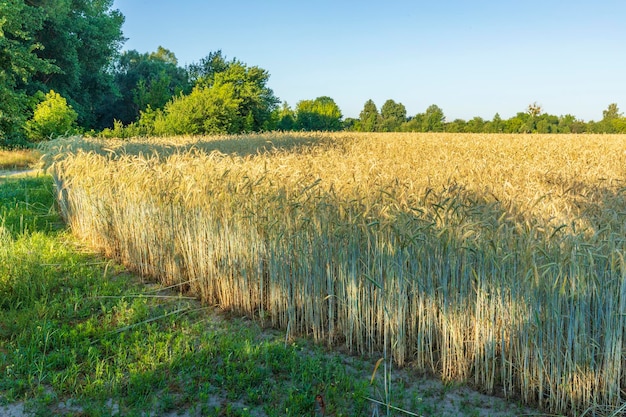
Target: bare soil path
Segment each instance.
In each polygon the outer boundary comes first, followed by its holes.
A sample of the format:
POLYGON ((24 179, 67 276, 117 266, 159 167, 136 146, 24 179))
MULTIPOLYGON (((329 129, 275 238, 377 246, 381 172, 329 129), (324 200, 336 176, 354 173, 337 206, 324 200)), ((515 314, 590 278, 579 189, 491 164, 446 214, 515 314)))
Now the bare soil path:
POLYGON ((41 169, 37 168, 26 168, 26 169, 4 170, 0 170, 0 178, 5 177, 10 177, 26 175, 32 175, 43 172, 41 169))

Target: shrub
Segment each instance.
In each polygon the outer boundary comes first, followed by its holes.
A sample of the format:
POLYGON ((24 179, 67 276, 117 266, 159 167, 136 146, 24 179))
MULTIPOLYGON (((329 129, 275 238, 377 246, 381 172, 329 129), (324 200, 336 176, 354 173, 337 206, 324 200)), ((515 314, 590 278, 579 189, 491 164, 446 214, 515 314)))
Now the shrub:
POLYGON ((241 118, 237 114, 241 100, 237 98, 232 84, 224 84, 219 86, 207 87, 196 87, 189 95, 177 97, 167 104, 163 113, 155 115, 154 130, 157 135, 165 135, 172 134, 176 135, 185 134, 197 135, 204 134, 216 134, 237 133, 243 131, 241 118))
POLYGON ((30 141, 38 142, 56 136, 71 134, 76 131, 76 127, 77 113, 67 102, 61 95, 52 90, 45 96, 45 99, 36 106, 32 119, 27 121, 25 127, 27 135, 30 141))

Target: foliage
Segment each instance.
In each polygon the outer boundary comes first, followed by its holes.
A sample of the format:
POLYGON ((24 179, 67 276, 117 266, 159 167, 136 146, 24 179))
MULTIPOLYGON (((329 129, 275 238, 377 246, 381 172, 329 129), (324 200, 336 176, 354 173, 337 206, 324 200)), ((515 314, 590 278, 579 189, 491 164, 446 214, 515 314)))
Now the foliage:
POLYGON ((466 121, 462 119, 455 119, 446 123, 444 112, 438 106, 434 105, 429 106, 424 113, 419 113, 414 116, 407 118, 405 109, 403 105, 392 100, 387 100, 379 114, 373 101, 369 99, 365 104, 359 118, 351 123, 345 125, 345 130, 371 131, 439 132, 444 131, 452 133, 576 133, 626 133, 626 120, 614 102, 603 113, 603 119, 599 122, 585 122, 576 118, 572 115, 556 116, 545 113, 541 105, 535 102, 529 105, 524 112, 519 112, 511 118, 504 120, 499 113, 495 114, 492 120, 486 120, 478 116, 466 121))
POLYGON ((444 128, 445 117, 442 109, 437 106, 433 104, 427 108, 423 118, 422 125, 422 132, 443 132, 444 128))
POLYGON ((600 128, 597 130, 601 130, 607 133, 626 133, 626 119, 620 111, 616 103, 611 103, 606 110, 603 111, 603 119, 599 122, 600 128))
POLYGON ((174 97, 164 108, 162 112, 153 113, 150 107, 143 114, 138 124, 150 131, 150 124, 153 120, 153 132, 158 135, 177 134, 222 134, 264 130, 273 122, 272 117, 277 101, 271 89, 266 86, 270 74, 258 67, 249 67, 237 61, 232 61, 223 70, 210 72, 200 78, 190 94, 174 97))
POLYGON ((397 130, 417 132, 440 132, 444 131, 445 116, 442 109, 433 104, 427 108, 425 113, 420 113, 411 118, 406 122, 401 124, 397 130))
POLYGON ((287 102, 283 102, 282 106, 277 115, 278 117, 278 122, 276 128, 280 131, 291 131, 296 129, 296 114, 290 107, 287 102))
POLYGON ((202 58, 199 62, 190 64, 186 69, 189 79, 194 85, 204 80, 213 80, 216 74, 226 71, 231 65, 237 62, 237 60, 228 61, 226 57, 223 54, 221 50, 211 52, 206 57, 202 58))
POLYGON ((38 142, 56 136, 73 134, 76 129, 77 114, 62 96, 52 89, 45 97, 43 101, 36 106, 33 117, 26 122, 25 127, 26 132, 29 139, 34 142, 38 142))
POLYGON ((6 145, 23 143, 25 121, 30 118, 32 106, 39 92, 56 91, 66 98, 78 114, 78 122, 85 127, 101 127, 107 112, 106 106, 112 101, 115 95, 112 76, 108 70, 112 58, 122 43, 121 26, 124 19, 118 11, 110 11, 112 0, 60 0, 56 1, 40 0, 26 2, 18 0, 9 0, 0 3, 0 56, 0 140, 6 145))
POLYGON ((31 101, 24 87, 38 74, 49 74, 60 69, 46 60, 41 58, 36 54, 43 48, 34 35, 42 26, 44 19, 44 13, 39 9, 28 4, 21 0, 8 0, 0 3, 0 146, 12 146, 22 144, 22 127, 28 116, 31 101))
POLYGON ((117 131, 124 136, 154 133, 157 119, 162 133, 175 132, 167 129, 166 104, 191 94, 194 88, 218 88, 211 95, 216 102, 237 103, 235 114, 231 116, 231 108, 224 109, 221 115, 213 109, 216 120, 207 122, 206 128, 195 125, 192 130, 199 132, 242 132, 278 130, 322 130, 393 131, 503 133, 626 133, 626 118, 620 113, 616 103, 611 103, 600 121, 583 122, 569 115, 561 116, 549 115, 535 101, 525 110, 508 119, 488 120, 476 117, 466 121, 459 119, 447 123, 442 110, 435 105, 409 118, 403 105, 390 99, 385 102, 379 112, 372 99, 366 102, 358 120, 342 120, 341 112, 330 97, 300 101, 294 111, 278 111, 278 100, 268 86, 269 72, 255 66, 250 67, 235 59, 230 60, 220 51, 212 52, 203 59, 184 68, 180 66, 173 52, 160 46, 156 51, 149 53, 130 51, 118 54, 124 40, 121 29, 124 19, 119 11, 112 9, 114 0, 7 0, 0 4, 0 105, 0 146, 26 146, 24 124, 31 116, 38 94, 53 90, 61 94, 77 114, 77 123, 85 131, 106 129, 104 135, 117 131), (234 90, 231 99, 226 97, 226 84, 231 84, 234 90), (217 119, 233 116, 228 122, 217 119))
POLYGON ((359 115, 359 121, 356 127, 356 131, 369 132, 373 132, 378 131, 378 126, 380 122, 380 115, 376 106, 373 100, 369 99, 364 105, 363 109, 359 115))
POLYGON ((349 131, 358 131, 359 128, 360 130, 360 123, 359 119, 351 118, 349 117, 344 119, 342 124, 343 126, 342 130, 349 131))
POLYGON ((33 36, 44 47, 36 52, 39 57, 53 62, 61 70, 49 75, 40 74, 35 77, 27 90, 31 95, 36 91, 55 90, 68 100, 77 113, 79 125, 88 129, 105 127, 109 111, 109 107, 116 93, 113 76, 109 70, 114 57, 124 41, 121 29, 124 18, 118 10, 111 10, 114 0, 36 0, 35 3, 45 16, 41 29, 33 32, 33 36))
POLYGON ((477 116, 468 121, 465 127, 465 132, 483 132, 485 129, 486 121, 482 118, 477 116))
POLYGON ((491 122, 489 123, 488 132, 491 133, 503 133, 504 131, 504 123, 499 113, 496 113, 493 118, 491 122))
POLYGON ((115 65, 115 81, 116 87, 120 92, 120 98, 114 103, 109 117, 126 124, 136 121, 140 117, 141 113, 149 108, 154 109, 160 109, 175 96, 181 93, 189 93, 191 88, 186 71, 177 65, 177 60, 174 53, 160 46, 156 52, 141 54, 135 50, 127 51, 121 54, 115 65))
POLYGON ((237 119, 232 122, 237 126, 236 132, 246 132, 268 130, 268 124, 271 120, 271 114, 276 108, 279 101, 274 95, 273 91, 268 87, 269 73, 257 66, 250 66, 238 61, 232 61, 224 71, 217 72, 212 76, 207 76, 200 79, 198 86, 206 85, 212 88, 223 88, 227 86, 232 86, 235 99, 239 102, 236 114, 237 119))
POLYGON ((342 117, 341 111, 332 98, 326 96, 322 96, 312 100, 303 100, 297 103, 296 110, 296 125, 297 129, 305 131, 337 131, 341 129, 342 125, 341 121, 342 117))
POLYGON ((397 103, 393 100, 390 99, 385 102, 381 108, 380 128, 377 130, 384 132, 390 132, 399 130, 400 126, 406 121, 406 107, 401 103, 397 103))
POLYGON ((191 134, 191 135, 237 133, 242 131, 244 122, 237 114, 242 100, 237 98, 234 86, 230 84, 222 84, 211 87, 196 86, 189 95, 177 97, 167 104, 163 112, 154 119, 154 132, 158 135, 165 135, 172 134, 176 135, 191 134))

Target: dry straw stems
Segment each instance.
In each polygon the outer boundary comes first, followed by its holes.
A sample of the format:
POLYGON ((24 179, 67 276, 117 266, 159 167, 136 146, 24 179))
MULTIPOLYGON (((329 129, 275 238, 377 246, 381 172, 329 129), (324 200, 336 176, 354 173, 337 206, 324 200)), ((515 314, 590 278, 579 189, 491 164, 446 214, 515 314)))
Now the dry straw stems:
POLYGON ((396 362, 434 372, 446 380, 468 380, 487 392, 500 392, 557 413, 579 414, 590 409, 614 410, 623 405, 626 384, 624 346, 626 311, 626 139, 622 136, 561 135, 349 134, 260 135, 237 137, 151 139, 100 142, 75 139, 55 142, 47 152, 59 189, 61 208, 76 234, 145 275, 152 276, 168 284, 184 283, 206 302, 253 315, 266 322, 331 344, 342 343, 355 353, 374 354, 386 346, 396 362))

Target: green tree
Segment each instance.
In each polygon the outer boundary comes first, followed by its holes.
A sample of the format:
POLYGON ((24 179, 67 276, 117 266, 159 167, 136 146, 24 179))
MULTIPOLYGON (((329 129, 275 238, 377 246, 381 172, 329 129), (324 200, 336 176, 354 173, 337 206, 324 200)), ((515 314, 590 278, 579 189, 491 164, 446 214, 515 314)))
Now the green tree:
POLYGON ((442 109, 437 106, 433 104, 427 108, 422 121, 422 131, 427 132, 442 132, 444 129, 445 117, 442 109))
POLYGON ((380 121, 380 115, 376 106, 373 100, 369 99, 364 105, 364 107, 359 116, 359 122, 357 126, 357 131, 369 132, 373 132, 378 130, 380 121))
POLYGON ((622 124, 620 120, 623 116, 618 107, 616 103, 611 103, 606 110, 603 111, 603 119, 599 122, 598 126, 600 131, 604 133, 615 133, 619 132, 622 124))
POLYGON ((626 133, 626 118, 624 117, 620 117, 614 120, 613 119, 613 124, 614 132, 617 133, 626 133))
POLYGON ((241 131, 254 131, 269 130, 272 112, 276 109, 279 101, 275 96, 272 90, 267 85, 270 76, 267 71, 256 66, 249 67, 239 61, 235 61, 230 64, 226 70, 214 74, 213 76, 201 79, 198 85, 206 85, 210 87, 231 84, 234 90, 235 97, 239 102, 237 114, 239 118, 244 120, 241 131))
POLYGON ((424 113, 419 113, 414 116, 409 118, 409 120, 401 125, 400 128, 401 131, 410 132, 422 132, 425 115, 424 113))
POLYGON ((488 127, 488 132, 491 133, 501 133, 505 130, 505 125, 499 113, 496 113, 488 127))
POLYGON ((405 106, 401 103, 397 103, 393 100, 390 99, 385 102, 381 108, 381 121, 379 130, 387 132, 397 131, 400 127, 406 120, 406 110, 405 106))
POLYGON ((359 119, 353 118, 345 118, 343 121, 342 126, 342 130, 349 131, 360 131, 358 130, 360 127, 360 123, 359 119))
MULTIPOLYGON (((539 117, 543 114, 543 107, 535 102, 528 106, 525 113, 526 115, 523 119, 523 121, 519 129, 519 133, 532 133, 537 132, 537 125, 539 121, 539 117)), ((542 123, 542 129, 546 128, 545 127, 545 123, 542 123)), ((520 114, 518 112, 518 117, 520 114)))
POLYGON ((287 102, 283 102, 282 106, 280 110, 278 110, 278 120, 277 129, 283 131, 291 131, 295 129, 296 125, 296 117, 295 113, 288 104, 287 102))
POLYGON ((622 114, 619 110, 618 105, 615 103, 611 103, 606 110, 603 111, 603 120, 613 120, 618 118, 622 116, 622 114))
POLYGON ((484 119, 478 116, 476 116, 467 122, 465 129, 466 132, 471 133, 483 133, 485 129, 486 123, 484 119))
POLYGON ((199 61, 200 62, 190 64, 186 69, 190 82, 195 84, 203 80, 214 80, 215 74, 226 71, 229 67, 237 61, 234 59, 229 62, 220 50, 214 52, 210 52, 207 56, 199 61))
POLYGON ((142 111, 148 108, 155 109, 163 108, 171 98, 182 93, 189 93, 191 89, 186 70, 177 66, 177 60, 174 53, 160 46, 156 52, 141 54, 134 50, 126 51, 119 56, 114 68, 116 89, 121 93, 111 108, 111 118, 127 124, 137 119, 142 111))
POLYGON ((539 117, 536 118, 536 132, 544 134, 554 133, 558 133, 558 128, 559 120, 557 116, 551 115, 546 113, 542 113, 539 117))
POLYGON ((67 103, 66 99, 52 90, 45 96, 45 100, 38 104, 35 109, 33 117, 26 122, 25 128, 29 139, 34 142, 41 141, 56 136, 64 135, 73 133, 76 128, 77 113, 67 103))
POLYGON ((155 52, 150 53, 149 57, 153 60, 162 62, 176 66, 178 65, 178 61, 174 53, 168 49, 161 46, 159 46, 155 52))
MULTIPOLYGON (((176 97, 166 105, 163 112, 159 112, 155 115, 147 115, 154 118, 154 133, 158 135, 178 135, 189 134, 193 135, 238 133, 243 130, 242 121, 238 116, 238 110, 241 100, 237 98, 234 86, 230 84, 222 84, 212 87, 196 86, 189 95, 176 97)), ((145 124, 146 119, 142 118, 145 124)))
POLYGON ((36 40, 34 35, 42 26, 44 14, 41 9, 28 5, 22 0, 9 0, 0 2, 0 146, 13 146, 22 142, 24 123, 28 117, 31 100, 24 87, 29 84, 34 76, 41 74, 50 74, 60 70, 49 61, 38 56, 37 52, 41 51, 42 45, 36 40))
POLYGON ((505 133, 524 133, 524 129, 527 123, 530 118, 530 114, 523 112, 518 112, 516 115, 506 120, 505 125, 505 133))
POLYGON ((446 132, 455 133, 465 132, 466 130, 466 121, 462 119, 456 119, 451 122, 447 123, 446 122, 445 129, 446 132))
POLYGON ((35 5, 44 15, 42 27, 32 33, 36 42, 44 46, 35 52, 41 59, 53 62, 60 70, 53 73, 38 73, 30 84, 28 91, 31 95, 36 91, 47 91, 52 89, 64 96, 77 112, 80 124, 88 128, 99 128, 110 122, 109 109, 115 98, 116 92, 113 75, 110 70, 113 60, 124 41, 121 28, 125 17, 117 10, 112 10, 113 0, 33 0, 28 2, 35 5))
POLYGON ((267 86, 269 75, 266 71, 258 67, 249 67, 239 61, 232 61, 225 70, 213 72, 199 79, 190 94, 176 96, 166 105, 162 112, 144 111, 139 122, 141 128, 149 131, 153 119, 155 134, 199 134, 238 133, 251 131, 272 130, 277 122, 274 117, 278 100, 267 86))
POLYGON ((296 107, 296 125, 298 129, 308 131, 337 131, 341 129, 342 125, 342 114, 339 108, 332 98, 326 96, 322 96, 312 100, 303 100, 299 102, 296 107))
POLYGON ((584 122, 580 120, 576 119, 575 115, 567 114, 567 115, 559 117, 558 122, 558 133, 582 133, 586 131, 586 126, 584 122))

